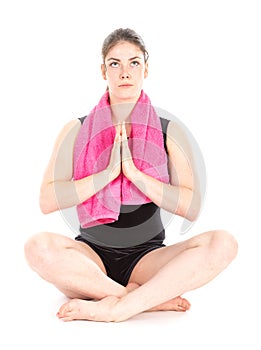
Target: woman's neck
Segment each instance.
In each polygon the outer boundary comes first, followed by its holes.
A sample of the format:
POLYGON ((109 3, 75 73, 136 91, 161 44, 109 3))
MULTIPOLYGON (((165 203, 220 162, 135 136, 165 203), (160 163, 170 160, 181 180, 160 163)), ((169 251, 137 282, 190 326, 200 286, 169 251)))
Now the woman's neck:
POLYGON ((130 117, 133 110, 138 100, 139 100, 140 94, 140 92, 138 96, 124 100, 125 99, 117 99, 113 94, 109 93, 109 98, 111 109, 112 115, 112 119, 114 123, 119 123, 125 121, 126 123, 131 121, 130 117))
POLYGON ((135 103, 122 103, 120 104, 115 104, 111 105, 112 119, 113 123, 116 124, 120 123, 124 121, 127 123, 129 122, 130 123, 131 122, 131 118, 130 117, 133 110, 135 106, 135 103))

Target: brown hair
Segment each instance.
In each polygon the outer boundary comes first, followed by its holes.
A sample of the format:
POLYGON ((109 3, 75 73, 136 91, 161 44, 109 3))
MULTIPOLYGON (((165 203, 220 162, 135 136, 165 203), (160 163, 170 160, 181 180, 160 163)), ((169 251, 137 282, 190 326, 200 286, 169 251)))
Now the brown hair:
POLYGON ((147 51, 143 40, 140 35, 139 35, 133 30, 128 28, 124 29, 120 28, 115 30, 105 38, 102 48, 102 58, 104 63, 105 59, 105 58, 111 48, 120 42, 125 41, 133 44, 137 46, 143 53, 145 62, 147 62, 149 55, 147 51))

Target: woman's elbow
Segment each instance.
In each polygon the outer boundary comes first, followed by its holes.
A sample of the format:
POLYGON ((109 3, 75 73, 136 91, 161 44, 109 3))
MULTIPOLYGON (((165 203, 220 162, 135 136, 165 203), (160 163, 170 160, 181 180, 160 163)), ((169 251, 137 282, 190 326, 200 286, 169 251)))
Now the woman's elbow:
POLYGON ((189 221, 194 222, 197 220, 201 211, 202 202, 201 197, 199 193, 192 192, 192 197, 189 208, 188 208, 187 212, 186 217, 189 221))
POLYGON ((49 207, 51 206, 46 205, 48 204, 43 201, 41 199, 39 202, 41 212, 44 214, 48 214, 52 212, 51 208, 49 207))
POLYGON ((186 200, 185 200, 187 204, 184 204, 180 210, 180 216, 184 217, 185 218, 191 222, 195 222, 198 218, 201 210, 201 197, 199 193, 195 193, 195 192, 191 190, 189 194, 187 191, 187 196, 186 200))
POLYGON ((186 212, 185 218, 191 222, 195 222, 198 219, 200 211, 196 209, 192 208, 192 209, 190 208, 187 213, 186 212))
POLYGON ((53 205, 52 200, 50 197, 50 195, 49 191, 46 187, 44 188, 42 187, 40 191, 39 203, 40 209, 43 214, 48 214, 53 212, 57 210, 57 208, 53 205))
POLYGON ((51 207, 47 200, 43 198, 42 199, 40 195, 40 197, 39 204, 41 212, 44 214, 48 214, 54 211, 52 207, 51 209, 51 207))

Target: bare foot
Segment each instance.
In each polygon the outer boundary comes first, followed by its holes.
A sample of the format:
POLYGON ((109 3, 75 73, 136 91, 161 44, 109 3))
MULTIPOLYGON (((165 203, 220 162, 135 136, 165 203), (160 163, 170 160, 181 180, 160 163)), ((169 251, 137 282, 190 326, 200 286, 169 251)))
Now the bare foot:
MULTIPOLYGON (((184 312, 189 310, 191 306, 191 305, 188 300, 179 296, 178 297, 171 299, 171 300, 161 304, 147 311, 173 311, 184 312)), ((130 283, 126 286, 128 293, 134 290, 139 287, 140 287, 140 285, 135 283, 130 283)))
MULTIPOLYGON (((112 296, 108 296, 100 300, 94 301, 95 300, 72 299, 68 302, 61 306, 57 314, 57 317, 64 321, 81 320, 85 320, 100 321, 109 322, 113 321, 112 312, 115 306, 119 300, 119 298, 112 296)), ((139 285, 135 283, 129 283, 126 288, 128 293, 135 289, 139 287, 139 285)))
MULTIPOLYGON (((58 318, 64 321, 81 320, 88 320, 102 322, 114 322, 113 311, 116 305, 120 299, 114 296, 109 296, 104 298, 99 301, 93 301, 78 299, 73 299, 61 306, 61 307, 57 314, 58 318)), ((187 311, 190 307, 190 303, 185 299, 180 297, 176 297, 176 298, 155 307, 147 311, 176 311, 183 312, 187 311)))
POLYGON ((119 298, 113 296, 109 296, 104 298, 99 301, 91 301, 79 299, 73 299, 61 306, 61 307, 57 314, 58 318, 64 321, 81 320, 88 320, 97 321, 110 322, 114 321, 112 315, 112 311, 119 300, 119 298))
MULTIPOLYGON (((108 296, 98 301, 93 301, 78 299, 73 299, 61 306, 61 307, 57 314, 57 317, 64 321, 81 320, 89 320, 96 321, 111 322, 115 321, 114 314, 115 307, 121 298, 114 296, 108 296)), ((179 296, 157 306, 152 308, 147 311, 175 311, 184 312, 190 309, 190 303, 186 299, 179 296)), ((139 287, 139 284, 131 283, 126 287, 129 293, 130 292, 139 287)))
POLYGON ((184 312, 189 310, 191 306, 191 305, 188 300, 179 296, 178 297, 171 299, 171 300, 161 304, 147 311, 173 311, 184 312))

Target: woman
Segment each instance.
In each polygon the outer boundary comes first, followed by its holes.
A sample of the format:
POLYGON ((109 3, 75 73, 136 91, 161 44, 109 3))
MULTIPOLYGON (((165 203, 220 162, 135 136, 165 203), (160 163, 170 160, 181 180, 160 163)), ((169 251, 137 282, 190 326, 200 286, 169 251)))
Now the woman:
POLYGON ((25 244, 25 253, 29 264, 40 276, 54 285, 71 299, 61 307, 57 315, 62 320, 84 319, 98 321, 123 321, 139 313, 149 310, 164 310, 187 311, 191 304, 181 295, 207 283, 224 270, 237 254, 237 243, 230 233, 222 230, 209 231, 170 246, 164 246, 164 229, 158 212, 161 208, 192 221, 196 219, 200 209, 200 195, 193 162, 189 160, 190 156, 180 146, 183 133, 175 122, 160 119, 150 105, 148 97, 142 89, 144 80, 148 74, 148 55, 144 43, 137 33, 129 29, 117 29, 106 38, 103 45, 102 78, 107 81, 107 92, 88 117, 69 122, 62 130, 57 140, 41 186, 40 205, 44 214, 76 206, 81 224, 80 233, 75 240, 53 233, 44 232, 34 236, 25 244), (143 146, 145 162, 137 156, 143 146), (150 145, 158 150, 151 158, 150 145), (149 122, 139 121, 147 113, 149 122), (116 243, 127 232, 121 244, 116 243), (152 129, 150 123, 158 126, 152 129), (149 162, 156 163, 148 167, 149 162))

